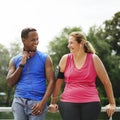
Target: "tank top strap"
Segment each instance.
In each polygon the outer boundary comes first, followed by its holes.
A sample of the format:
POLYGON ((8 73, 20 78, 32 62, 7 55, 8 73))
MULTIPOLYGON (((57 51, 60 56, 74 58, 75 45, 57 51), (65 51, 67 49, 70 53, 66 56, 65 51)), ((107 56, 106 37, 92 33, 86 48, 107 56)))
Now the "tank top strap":
POLYGON ((73 60, 73 56, 70 52, 67 56, 66 66, 65 69, 70 65, 68 64, 72 64, 73 60))

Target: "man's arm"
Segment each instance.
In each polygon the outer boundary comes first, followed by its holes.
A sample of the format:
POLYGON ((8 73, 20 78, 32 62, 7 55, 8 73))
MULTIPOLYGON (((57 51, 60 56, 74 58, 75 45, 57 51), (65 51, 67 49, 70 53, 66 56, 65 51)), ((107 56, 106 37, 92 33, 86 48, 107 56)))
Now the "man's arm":
POLYGON ((48 82, 48 83, 45 95, 44 94, 43 101, 45 101, 46 102, 51 95, 52 91, 53 93, 54 82, 55 84, 54 72, 51 58, 49 57, 47 57, 45 68, 46 74, 46 78, 48 82))
POLYGON ((47 88, 44 96, 42 100, 38 103, 33 106, 32 110, 32 114, 35 115, 40 114, 40 112, 42 112, 44 108, 44 106, 45 106, 47 101, 51 95, 52 94, 55 82, 54 76, 54 72, 51 58, 48 56, 46 60, 45 69, 46 74, 46 78, 48 82, 47 88))
POLYGON ((14 63, 12 58, 9 63, 9 68, 7 76, 6 80, 7 78, 7 83, 10 88, 14 86, 18 81, 21 74, 21 72, 23 68, 22 67, 18 67, 16 70, 14 63))
POLYGON ((28 58, 29 60, 29 53, 27 51, 23 51, 22 56, 21 63, 20 61, 20 66, 16 69, 12 58, 9 63, 9 69, 7 77, 7 81, 8 85, 10 88, 14 86, 19 80, 19 78, 21 74, 23 68, 27 61, 28 58))

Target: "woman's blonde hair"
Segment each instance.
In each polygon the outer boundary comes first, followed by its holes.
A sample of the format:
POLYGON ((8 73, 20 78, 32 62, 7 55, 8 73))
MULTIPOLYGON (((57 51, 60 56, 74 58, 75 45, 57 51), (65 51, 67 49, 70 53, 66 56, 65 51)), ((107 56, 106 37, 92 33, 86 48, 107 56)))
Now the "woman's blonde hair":
POLYGON ((79 43, 82 41, 84 41, 84 51, 87 53, 95 53, 95 50, 91 43, 88 41, 87 40, 85 35, 81 32, 72 32, 72 34, 71 32, 69 36, 71 36, 75 37, 76 41, 79 43))

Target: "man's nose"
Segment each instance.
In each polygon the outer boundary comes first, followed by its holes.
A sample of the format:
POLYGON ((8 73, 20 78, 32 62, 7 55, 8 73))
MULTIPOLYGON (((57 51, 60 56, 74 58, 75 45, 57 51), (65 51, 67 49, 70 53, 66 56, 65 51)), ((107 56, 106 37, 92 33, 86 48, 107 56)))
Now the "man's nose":
POLYGON ((39 40, 34 40, 34 44, 36 44, 36 46, 39 42, 39 40))

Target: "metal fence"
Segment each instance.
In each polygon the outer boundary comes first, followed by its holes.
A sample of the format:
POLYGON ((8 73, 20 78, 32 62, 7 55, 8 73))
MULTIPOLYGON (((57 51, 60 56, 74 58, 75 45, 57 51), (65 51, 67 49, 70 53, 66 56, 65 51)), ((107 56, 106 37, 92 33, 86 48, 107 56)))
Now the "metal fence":
MULTIPOLYGON (((0 107, 0 112, 12 112, 12 111, 11 107, 0 107)), ((120 112, 120 107, 116 107, 116 111, 114 112, 120 112)), ((102 107, 101 112, 106 112, 106 111, 105 107, 102 107)), ((109 120, 112 120, 112 117, 110 117, 109 120)))

